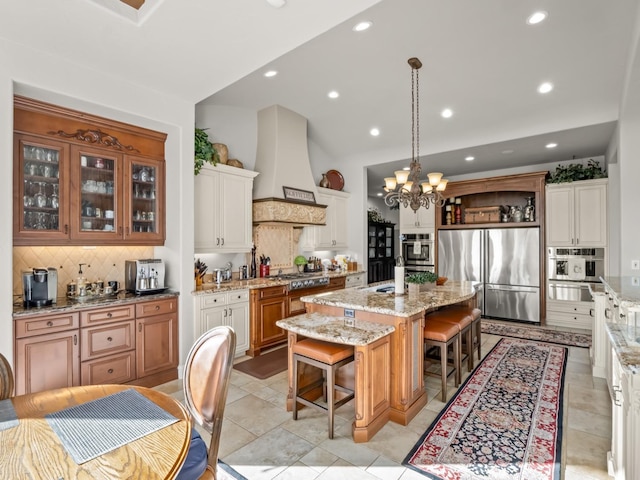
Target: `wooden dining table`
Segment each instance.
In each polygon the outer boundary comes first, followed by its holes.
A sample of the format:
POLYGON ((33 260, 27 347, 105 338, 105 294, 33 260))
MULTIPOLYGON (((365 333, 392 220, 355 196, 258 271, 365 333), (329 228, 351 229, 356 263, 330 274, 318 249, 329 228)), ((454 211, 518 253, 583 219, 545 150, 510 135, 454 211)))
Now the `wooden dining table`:
POLYGON ((161 392, 143 387, 124 385, 96 385, 65 388, 18 396, 11 399, 18 421, 17 426, 0 431, 0 477, 14 479, 49 479, 53 480, 90 479, 170 479, 176 476, 185 460, 189 447, 191 435, 191 422, 189 414, 179 401, 161 392), (59 437, 44 416, 127 390, 132 388, 178 420, 174 423, 78 465, 67 450, 59 437))

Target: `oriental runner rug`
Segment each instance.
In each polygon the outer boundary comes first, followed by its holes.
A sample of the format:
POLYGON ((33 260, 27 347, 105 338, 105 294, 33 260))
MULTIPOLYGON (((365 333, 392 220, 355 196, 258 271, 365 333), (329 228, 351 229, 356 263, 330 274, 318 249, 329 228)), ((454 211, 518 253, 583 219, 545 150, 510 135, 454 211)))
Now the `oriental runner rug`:
POLYGON ((403 464, 433 479, 496 480, 560 480, 563 394, 563 388, 567 351, 566 347, 531 341, 507 338, 501 340, 476 368, 448 403, 405 459, 403 464))
POLYGON ((507 324, 503 322, 482 319, 481 323, 482 329, 482 333, 486 333, 496 335, 508 337, 512 337, 570 346, 589 348, 592 344, 592 335, 588 334, 557 330, 540 327, 511 323, 507 324))

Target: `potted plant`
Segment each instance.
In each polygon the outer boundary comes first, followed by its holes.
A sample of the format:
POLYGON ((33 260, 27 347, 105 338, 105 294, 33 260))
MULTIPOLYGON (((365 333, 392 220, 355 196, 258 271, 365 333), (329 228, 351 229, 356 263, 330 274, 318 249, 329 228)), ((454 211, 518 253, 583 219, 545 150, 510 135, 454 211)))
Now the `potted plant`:
POLYGON ((420 292, 432 289, 436 284, 438 277, 437 273, 431 272, 417 272, 419 273, 414 273, 407 276, 406 281, 408 285, 408 292, 411 296, 411 294, 416 294, 420 292))
POLYGON ((607 173, 600 168, 599 162, 592 159, 589 159, 586 166, 578 163, 566 165, 558 165, 555 171, 547 181, 547 183, 563 183, 584 180, 603 178, 607 178, 607 173))
POLYGON ((219 155, 217 151, 209 140, 205 129, 200 129, 196 127, 195 129, 194 152, 194 174, 198 175, 204 163, 207 162, 215 166, 219 161, 219 155))

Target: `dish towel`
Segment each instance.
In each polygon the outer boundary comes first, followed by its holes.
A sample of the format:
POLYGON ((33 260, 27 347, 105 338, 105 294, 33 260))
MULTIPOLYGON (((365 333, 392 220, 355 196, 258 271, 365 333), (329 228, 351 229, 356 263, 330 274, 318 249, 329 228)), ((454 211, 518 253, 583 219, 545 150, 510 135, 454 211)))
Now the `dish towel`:
POLYGON ((568 258, 568 271, 569 279, 574 280, 585 280, 586 260, 583 258, 568 258))

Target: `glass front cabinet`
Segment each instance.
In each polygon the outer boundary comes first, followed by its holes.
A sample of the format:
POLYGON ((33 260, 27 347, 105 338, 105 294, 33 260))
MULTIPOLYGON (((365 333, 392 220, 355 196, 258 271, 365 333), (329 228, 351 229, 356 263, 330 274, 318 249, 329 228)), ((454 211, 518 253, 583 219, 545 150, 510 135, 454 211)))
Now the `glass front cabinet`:
MULTIPOLYGON (((129 153, 116 137, 104 134, 103 130, 78 130, 83 136, 79 137, 49 128, 48 134, 73 138, 68 142, 35 134, 14 133, 14 245, 107 245, 112 244, 163 245, 165 236, 164 201, 164 159, 148 158, 139 154, 139 150, 128 146, 136 153, 129 153), (87 138, 98 140, 89 145, 77 144, 72 140, 79 139, 87 144, 87 138)), ((164 149, 164 137, 162 137, 162 154, 164 149)))

